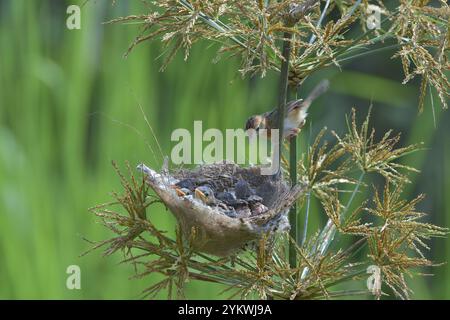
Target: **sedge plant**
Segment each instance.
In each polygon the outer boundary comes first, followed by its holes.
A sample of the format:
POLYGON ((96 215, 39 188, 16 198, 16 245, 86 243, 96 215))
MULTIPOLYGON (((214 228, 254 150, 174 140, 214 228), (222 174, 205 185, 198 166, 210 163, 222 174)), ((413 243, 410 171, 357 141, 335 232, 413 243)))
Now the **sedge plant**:
MULTIPOLYGON (((410 299, 411 293, 408 278, 423 268, 437 265, 426 257, 424 251, 430 249, 428 239, 446 236, 447 229, 422 221, 425 215, 416 208, 424 196, 420 195, 411 200, 402 199, 402 191, 410 181, 409 175, 418 171, 399 162, 401 158, 420 149, 421 145, 399 147, 400 135, 388 131, 378 139, 369 122, 370 115, 359 125, 354 109, 347 120, 347 132, 343 134, 332 132, 333 139, 325 138, 326 130, 321 131, 305 152, 298 153, 295 140, 291 141, 289 161, 280 156, 280 166, 289 174, 292 185, 303 184, 306 189, 289 212, 290 233, 278 236, 274 244, 263 236, 256 249, 244 251, 230 257, 219 258, 195 251, 192 246, 193 238, 187 238, 179 230, 173 240, 151 223, 151 209, 162 201, 149 190, 144 177, 136 176, 128 166, 128 179, 115 166, 122 182, 123 192, 114 194, 115 200, 111 203, 97 206, 91 209, 116 236, 96 244, 94 248, 104 247, 106 256, 118 251, 124 251, 124 262, 136 265, 136 279, 157 273, 163 277, 144 292, 144 296, 154 296, 164 289, 169 297, 185 298, 185 285, 190 279, 223 284, 228 296, 245 298, 304 299, 330 298, 372 294, 377 299, 388 293, 402 299, 410 299), (311 198, 317 199, 328 220, 323 229, 307 233, 311 198), (347 290, 345 284, 351 282, 365 283, 367 272, 372 274, 370 286, 355 290, 347 290), (306 207, 306 216, 302 235, 297 230, 298 210, 306 207), (372 189, 373 198, 359 199, 363 189, 372 189), (369 177, 377 176, 382 183, 375 186, 368 185, 369 177)), ((147 3, 147 13, 112 19, 109 23, 131 23, 139 25, 140 31, 124 55, 129 55, 136 46, 149 41, 161 41, 166 48, 161 70, 165 68, 180 50, 188 60, 191 47, 201 39, 218 44, 217 62, 223 57, 240 58, 239 72, 243 77, 258 75, 265 77, 268 72, 279 73, 278 104, 278 129, 283 130, 284 109, 290 92, 295 92, 314 72, 327 68, 345 68, 345 63, 359 57, 387 50, 395 51, 392 57, 401 63, 405 76, 403 84, 420 77, 419 112, 423 109, 426 96, 436 91, 442 106, 446 110, 450 84, 445 71, 449 69, 448 52, 450 37, 448 25, 450 9, 446 1, 438 1, 438 6, 431 6, 428 0, 401 0, 393 2, 352 0, 335 1, 331 0, 278 1, 162 0, 147 3)), ((281 155, 284 147, 281 136, 278 145, 281 155)), ((193 229, 190 237, 196 237, 193 229)))

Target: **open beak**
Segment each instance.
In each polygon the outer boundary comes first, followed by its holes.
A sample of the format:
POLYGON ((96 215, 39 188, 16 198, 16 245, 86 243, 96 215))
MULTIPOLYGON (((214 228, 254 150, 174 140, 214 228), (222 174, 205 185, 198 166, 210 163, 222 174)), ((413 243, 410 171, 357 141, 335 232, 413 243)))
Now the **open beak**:
POLYGON ((197 188, 195 190, 195 194, 196 198, 200 199, 202 202, 206 204, 207 202, 207 198, 205 194, 197 188))

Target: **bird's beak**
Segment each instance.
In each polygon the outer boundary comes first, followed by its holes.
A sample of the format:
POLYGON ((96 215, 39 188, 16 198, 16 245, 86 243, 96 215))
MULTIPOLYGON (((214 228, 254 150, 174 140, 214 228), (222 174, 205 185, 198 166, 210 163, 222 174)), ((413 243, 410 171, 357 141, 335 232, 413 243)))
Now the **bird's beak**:
POLYGON ((177 194, 179 197, 183 197, 186 196, 186 193, 182 191, 179 187, 175 185, 171 185, 170 188, 174 189, 177 194))
POLYGON ((245 127, 245 131, 247 136, 251 139, 252 139, 257 136, 262 120, 261 121, 261 116, 257 115, 256 115, 247 119, 247 121, 245 127))
POLYGON ((258 128, 261 122, 261 116, 259 115, 256 115, 249 117, 246 122, 245 127, 245 131, 252 129, 256 130, 256 128, 258 128))
POLYGON ((185 197, 186 195, 187 194, 180 189, 179 188, 175 188, 175 190, 178 196, 181 197, 185 197))
POLYGON ((195 194, 196 198, 200 199, 202 202, 206 204, 207 202, 207 198, 205 194, 197 188, 195 190, 195 194))

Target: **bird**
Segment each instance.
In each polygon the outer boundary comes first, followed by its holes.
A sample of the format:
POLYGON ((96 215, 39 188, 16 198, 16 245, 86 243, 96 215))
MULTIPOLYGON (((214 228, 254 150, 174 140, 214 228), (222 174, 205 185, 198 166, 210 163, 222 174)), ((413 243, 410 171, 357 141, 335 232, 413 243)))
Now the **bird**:
MULTIPOLYGON (((287 103, 284 121, 283 138, 288 139, 289 140, 298 135, 302 128, 305 124, 308 110, 313 101, 328 90, 329 84, 329 80, 322 80, 313 90, 305 100, 301 99, 294 100, 287 103)), ((267 129, 267 138, 271 138, 271 130, 278 127, 277 119, 278 117, 278 109, 273 110, 259 115, 254 115, 248 118, 245 125, 245 130, 247 133, 251 129, 255 130, 258 134, 260 129, 267 129)))
POLYGON ((181 189, 189 189, 191 192, 194 191, 194 190, 196 186, 196 182, 191 178, 188 178, 181 180, 176 183, 175 186, 181 189))
POLYGON ((229 206, 225 203, 219 200, 215 197, 213 189, 209 186, 205 185, 204 186, 200 186, 194 189, 194 197, 198 200, 199 200, 206 205, 209 206, 218 208, 222 212, 229 216, 234 217, 235 213, 235 209, 234 208, 229 206))
POLYGON ((237 200, 242 200, 245 204, 245 210, 249 209, 250 216, 258 215, 267 211, 268 209, 263 203, 263 198, 257 195, 248 182, 242 179, 236 183, 235 188, 235 193, 237 200))
POLYGON ((255 203, 250 205, 251 216, 257 216, 262 214, 268 211, 270 209, 260 202, 255 203))
POLYGON ((209 186, 205 185, 204 186, 200 186, 196 188, 195 187, 194 194, 195 198, 207 205, 212 206, 219 204, 219 203, 215 197, 213 191, 209 186))
POLYGON ((195 189, 195 198, 199 200, 205 204, 205 205, 217 207, 223 213, 228 216, 232 218, 241 218, 250 217, 252 214, 251 210, 247 202, 237 199, 233 203, 233 198, 227 195, 230 204, 215 197, 214 192, 211 187, 207 186, 200 186, 195 189))
POLYGON ((251 215, 254 216, 259 215, 269 210, 268 207, 263 204, 263 198, 257 195, 251 195, 247 200, 249 207, 251 211, 251 215))
POLYGON ((232 192, 227 191, 223 191, 218 193, 216 198, 226 203, 232 203, 236 201, 237 201, 237 199, 234 193, 232 192))
POLYGON ((246 181, 242 179, 241 179, 235 184, 234 189, 235 187, 235 192, 236 198, 240 199, 244 199, 244 200, 255 194, 254 190, 251 189, 250 184, 246 181))
POLYGON ((171 186, 175 191, 179 197, 184 197, 188 196, 192 194, 196 186, 194 181, 192 180, 194 179, 187 178, 189 179, 184 179, 179 181, 172 185, 171 186))
POLYGON ((237 206, 242 204, 246 204, 246 201, 242 199, 238 199, 235 194, 235 192, 223 191, 224 192, 219 192, 216 197, 219 200, 232 207, 237 206))
POLYGON ((272 180, 268 180, 260 184, 256 187, 255 194, 259 196, 263 199, 262 203, 266 205, 273 203, 273 201, 277 198, 277 194, 281 191, 277 188, 277 184, 272 180))

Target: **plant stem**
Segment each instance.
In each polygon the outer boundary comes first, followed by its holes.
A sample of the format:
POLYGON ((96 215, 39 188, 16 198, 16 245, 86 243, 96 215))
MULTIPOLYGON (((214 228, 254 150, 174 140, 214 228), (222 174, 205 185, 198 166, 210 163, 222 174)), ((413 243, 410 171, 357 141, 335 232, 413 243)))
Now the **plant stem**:
MULTIPOLYGON (((283 60, 281 65, 279 94, 278 105, 278 127, 279 131, 278 160, 278 173, 281 173, 281 156, 284 137, 283 133, 284 129, 285 107, 287 102, 288 88, 288 81, 292 34, 286 31, 284 34, 282 57, 283 55, 283 60)), ((297 253, 296 249, 297 229, 297 207, 295 203, 289 211, 289 222, 291 227, 290 232, 291 238, 295 240, 289 242, 289 263, 291 268, 296 268, 297 253)), ((286 26, 290 27, 293 25, 307 13, 320 0, 306 0, 291 11, 290 15, 286 21, 286 26)), ((295 138, 290 142, 290 173, 292 185, 293 187, 297 182, 297 142, 295 138)))
POLYGON ((307 198, 306 208, 305 219, 303 230, 303 233, 301 242, 301 246, 303 246, 305 244, 307 237, 307 233, 309 217, 310 206, 311 198, 311 191, 312 193, 311 189, 308 193, 307 198))
MULTIPOLYGON (((317 29, 318 28, 320 27, 325 16, 327 11, 330 4, 330 0, 327 0, 324 9, 322 11, 321 15, 316 25, 317 29)), ((315 34, 312 34, 310 39, 309 42, 309 44, 311 44, 315 41, 316 37, 315 34)))
MULTIPOLYGON (((324 236, 322 244, 320 247, 320 251, 322 255, 325 254, 326 251, 329 247, 334 238, 336 231, 336 227, 333 222, 329 219, 326 226, 323 231, 324 232, 324 236)), ((362 181, 365 175, 365 172, 363 171, 360 176, 357 183, 345 208, 340 217, 341 222, 349 210, 352 203, 362 183, 362 181)))
POLYGON ((393 44, 395 45, 391 45, 375 49, 369 50, 370 49, 366 49, 367 51, 362 52, 355 54, 351 56, 345 56, 342 58, 337 60, 339 63, 354 59, 378 53, 383 51, 387 51, 393 49, 395 49, 401 47, 401 45, 399 44, 393 44))
MULTIPOLYGON (((278 101, 278 127, 279 131, 278 152, 278 158, 276 159, 278 162, 278 174, 281 170, 281 158, 283 142, 284 121, 285 115, 285 107, 287 100, 289 64, 291 48, 291 44, 290 41, 292 36, 289 32, 284 34, 283 49, 283 59, 281 67, 279 92, 278 101)), ((293 239, 296 239, 296 210, 294 211, 295 204, 289 213, 289 220, 291 227, 290 234, 293 239)), ((289 263, 293 269, 296 265, 296 251, 295 244, 290 242, 289 247, 289 263)), ((292 149, 291 151, 290 163, 291 179, 295 176, 296 180, 296 155, 292 158, 292 149), (293 170, 295 170, 295 175, 292 175, 293 170)), ((292 141, 291 143, 291 150, 292 148, 292 141)))
MULTIPOLYGON (((296 137, 293 137, 290 142, 290 163, 289 168, 290 166, 290 171, 291 185, 294 186, 297 184, 297 141, 296 137)), ((295 241, 297 241, 297 205, 296 201, 290 209, 289 213, 290 233, 290 237, 295 241)), ((291 268, 296 268, 296 249, 294 245, 290 242, 289 253, 289 260, 291 268)))
POLYGON ((283 49, 282 54, 284 59, 281 64, 280 83, 278 101, 278 116, 279 142, 278 146, 279 150, 279 168, 281 168, 281 154, 283 142, 284 119, 285 115, 285 107, 287 100, 288 78, 291 47, 290 41, 292 36, 289 32, 284 34, 283 49))

